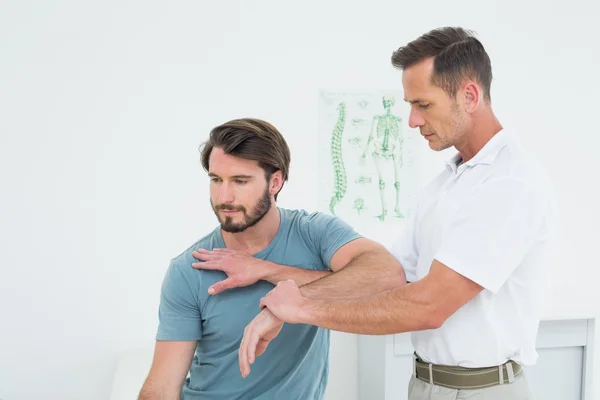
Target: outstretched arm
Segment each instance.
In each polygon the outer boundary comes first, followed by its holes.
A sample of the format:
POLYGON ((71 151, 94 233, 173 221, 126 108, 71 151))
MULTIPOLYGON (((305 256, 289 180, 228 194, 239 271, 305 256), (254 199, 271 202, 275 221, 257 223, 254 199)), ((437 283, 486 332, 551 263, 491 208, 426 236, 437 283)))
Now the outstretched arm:
POLYGON ((210 251, 201 249, 193 253, 196 258, 205 261, 192 264, 195 269, 217 269, 226 273, 228 278, 213 285, 209 290, 212 295, 234 287, 251 285, 259 280, 265 280, 277 285, 280 281, 294 280, 297 285, 306 287, 306 296, 317 298, 326 297, 333 298, 362 296, 401 285, 406 282, 404 273, 401 266, 383 246, 367 238, 357 238, 341 246, 332 256, 329 267, 332 271, 314 270, 278 264, 270 261, 255 258, 244 252, 226 249, 217 249, 210 251))
POLYGON ((273 339, 266 333, 280 328, 284 322, 309 324, 334 330, 362 334, 389 334, 436 328, 455 311, 481 291, 482 287, 434 260, 430 275, 416 282, 385 290, 375 291, 364 297, 326 298, 309 298, 302 295, 307 287, 300 288, 292 281, 281 282, 266 296, 261 299, 260 306, 264 307, 259 316, 246 327, 239 352, 240 371, 245 378, 250 372, 250 366, 258 355, 257 346, 273 339), (268 317, 271 325, 264 325, 261 321, 268 317))
POLYGON ((281 281, 294 280, 298 286, 302 286, 303 294, 311 298, 337 298, 360 297, 397 287, 407 283, 401 264, 381 245, 367 238, 357 238, 340 247, 331 258, 330 267, 333 272, 305 270, 295 267, 286 266, 266 261, 264 279, 276 285, 281 281))
POLYGON ((339 249, 332 258, 332 264, 340 267, 337 273, 329 275, 301 286, 302 295, 308 298, 317 299, 351 298, 367 296, 406 285, 406 276, 400 263, 380 244, 364 237, 353 241, 339 249))
POLYGON ((267 307, 277 318, 289 323, 304 323, 339 331, 363 334, 390 334, 438 328, 446 319, 480 292, 484 287, 459 274, 438 261, 434 260, 429 274, 421 280, 401 287, 360 298, 336 299, 312 299, 302 295, 301 290, 292 281, 282 282, 267 296, 261 300, 261 306, 267 307))
POLYGON ((193 268, 208 270, 220 270, 227 274, 227 279, 214 284, 208 289, 211 295, 217 294, 229 289, 251 285, 260 280, 267 280, 275 285, 281 281, 292 279, 299 285, 303 285, 331 274, 333 271, 321 270, 315 270, 279 264, 270 261, 257 258, 243 251, 220 248, 211 250, 199 249, 192 252, 193 256, 202 262, 192 263, 193 268))
POLYGON ((414 283, 363 298, 347 299, 312 299, 302 293, 303 288, 298 288, 292 281, 282 282, 261 301, 261 306, 266 306, 277 318, 290 323, 304 323, 340 331, 364 334, 386 334, 437 328, 448 318, 485 288, 493 293, 497 293, 535 244, 542 240, 552 241, 555 237, 554 232, 549 230, 548 222, 554 215, 553 201, 547 194, 521 180, 510 177, 502 177, 487 180, 474 195, 470 197, 454 215, 454 223, 446 230, 427 275, 414 283))
MULTIPOLYGON (((345 300, 384 293, 393 289, 404 286, 406 282, 404 271, 396 259, 381 245, 368 239, 359 238, 341 247, 332 258, 332 266, 343 266, 338 272, 304 285, 301 289, 303 295, 315 301, 327 299, 332 302, 345 300)), ((269 343, 277 334, 283 325, 283 320, 277 318, 269 308, 264 308, 259 314, 245 329, 239 352, 240 371, 244 378, 250 373, 250 366, 254 361, 255 357, 260 355, 269 343)), ((298 290, 297 296, 306 299, 300 296, 300 291, 293 280, 279 282, 277 287, 264 298, 268 299, 275 294, 274 302, 279 303, 277 292, 283 285, 290 283, 298 290)))

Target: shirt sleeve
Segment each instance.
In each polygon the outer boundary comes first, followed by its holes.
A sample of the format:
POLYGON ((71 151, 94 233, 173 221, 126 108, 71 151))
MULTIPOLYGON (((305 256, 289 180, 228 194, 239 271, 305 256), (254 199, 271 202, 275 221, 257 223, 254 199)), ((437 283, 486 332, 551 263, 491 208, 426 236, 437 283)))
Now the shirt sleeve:
POLYGON ((435 256, 438 261, 494 293, 498 291, 528 254, 542 228, 547 207, 547 202, 534 187, 513 178, 504 178, 484 182, 471 198, 467 199, 448 224, 448 229, 443 232, 440 246, 435 256))
POLYGON ((351 226, 338 217, 318 212, 311 215, 307 225, 308 235, 312 245, 321 258, 324 265, 329 266, 333 256, 338 249, 351 241, 363 237, 354 230, 351 226))
POLYGON ((183 341, 198 340, 202 337, 201 322, 201 314, 197 295, 200 291, 191 289, 195 285, 184 272, 180 266, 172 262, 167 271, 162 283, 159 310, 159 324, 156 339, 161 340, 183 341))
POLYGON ((407 219, 406 225, 401 230, 400 234, 388 249, 388 250, 396 259, 401 265, 405 273, 408 282, 413 282, 417 281, 416 271, 418 262, 418 251, 417 244, 415 239, 416 235, 416 223, 418 210, 415 210, 415 213, 407 219))

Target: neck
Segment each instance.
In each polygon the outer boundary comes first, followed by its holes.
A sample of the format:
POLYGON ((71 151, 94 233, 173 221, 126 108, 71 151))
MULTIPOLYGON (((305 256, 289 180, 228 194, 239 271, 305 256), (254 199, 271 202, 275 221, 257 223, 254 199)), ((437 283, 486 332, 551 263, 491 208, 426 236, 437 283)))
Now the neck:
POLYGON ((461 142, 456 145, 455 147, 460 154, 463 162, 466 162, 475 156, 485 145, 489 140, 503 128, 501 124, 491 110, 486 110, 473 117, 471 126, 461 142))
POLYGON ((221 230, 222 236, 225 243, 226 247, 235 250, 245 251, 251 254, 257 253, 267 247, 277 233, 280 223, 280 215, 276 205, 273 204, 265 216, 255 225, 242 232, 236 233, 232 233, 221 230))

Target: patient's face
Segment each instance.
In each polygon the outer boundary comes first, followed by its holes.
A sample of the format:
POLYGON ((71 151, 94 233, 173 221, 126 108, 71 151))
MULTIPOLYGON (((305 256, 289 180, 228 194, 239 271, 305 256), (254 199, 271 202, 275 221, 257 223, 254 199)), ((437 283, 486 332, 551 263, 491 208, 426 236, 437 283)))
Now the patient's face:
POLYGON ((210 188, 211 205, 224 231, 234 233, 241 232, 256 224, 264 217, 271 207, 273 201, 265 175, 265 171, 260 167, 256 161, 243 159, 226 154, 219 148, 214 148, 211 153, 209 164, 209 175, 211 179, 210 188))

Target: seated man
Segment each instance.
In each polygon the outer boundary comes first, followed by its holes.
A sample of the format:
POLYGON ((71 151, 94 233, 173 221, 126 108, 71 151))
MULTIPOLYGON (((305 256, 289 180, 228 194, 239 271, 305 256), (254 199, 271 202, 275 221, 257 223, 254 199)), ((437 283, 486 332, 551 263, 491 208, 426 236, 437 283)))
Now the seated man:
POLYGON ((171 261, 162 286, 159 310, 159 324, 152 366, 139 395, 140 400, 157 399, 258 399, 315 400, 323 398, 328 376, 329 331, 310 325, 287 325, 275 332, 276 338, 270 342, 268 351, 259 345, 259 352, 264 355, 257 363, 256 373, 247 378, 241 377, 238 360, 238 351, 245 327, 259 312, 259 300, 279 282, 291 279, 302 285, 333 273, 356 261, 378 267, 356 268, 354 284, 330 288, 328 296, 350 297, 367 295, 375 288, 400 286, 405 283, 405 277, 399 263, 382 246, 362 237, 340 219, 325 214, 280 208, 276 204, 277 196, 288 176, 290 153, 286 141, 270 123, 254 119, 241 119, 228 122, 213 129, 202 151, 202 164, 210 178, 210 201, 220 225, 171 261), (364 263, 366 257, 377 262, 364 263))

